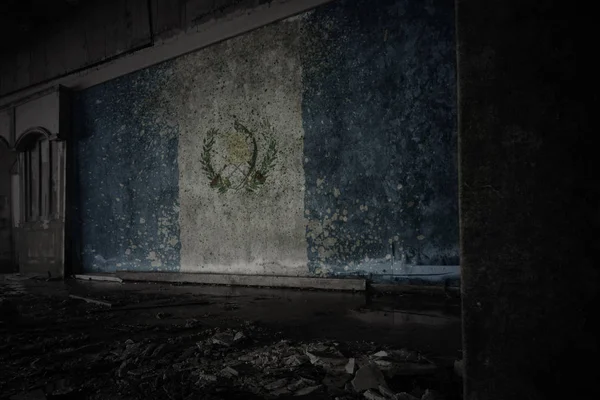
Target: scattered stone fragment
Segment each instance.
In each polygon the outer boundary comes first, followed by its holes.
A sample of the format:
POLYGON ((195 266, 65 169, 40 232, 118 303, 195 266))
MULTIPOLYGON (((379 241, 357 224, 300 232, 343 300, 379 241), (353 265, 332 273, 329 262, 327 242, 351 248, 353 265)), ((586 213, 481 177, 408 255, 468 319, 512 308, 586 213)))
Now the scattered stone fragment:
POLYGON ((395 359, 399 360, 417 362, 421 360, 421 356, 417 352, 408 350, 406 349, 399 349, 401 350, 396 350, 392 351, 392 357, 395 359))
POLYGON ((284 359, 285 364, 290 367, 295 367, 303 364, 304 361, 297 355, 291 355, 284 359))
POLYGON ((201 325, 201 322, 196 319, 192 318, 193 319, 187 319, 185 324, 185 328, 194 328, 201 325))
POLYGON ((379 385, 379 392, 385 396, 386 397, 390 398, 394 398, 395 396, 394 392, 384 385, 379 385))
POLYGON ((117 371, 117 376, 121 378, 123 378, 129 370, 133 368, 133 364, 128 360, 124 360, 119 367, 117 371))
POLYGON ((141 352, 141 356, 143 357, 147 357, 151 355, 152 355, 153 351, 156 349, 157 345, 156 343, 151 343, 141 352))
POLYGON ((366 391, 363 394, 366 399, 371 400, 387 400, 385 396, 382 395, 378 392, 374 390, 370 389, 366 391))
POLYGON ((299 390, 295 392, 294 396, 305 396, 310 394, 316 391, 322 387, 321 385, 318 385, 314 386, 309 386, 299 390))
POLYGON ((38 389, 33 391, 20 394, 14 395, 10 397, 10 400, 46 400, 47 398, 43 391, 40 389, 38 389))
POLYGON ((354 374, 356 367, 356 365, 355 358, 349 358, 347 363, 345 367, 345 372, 349 374, 354 374))
POLYGON ((425 363, 405 362, 399 363, 394 363, 387 369, 390 376, 398 376, 421 375, 429 375, 437 372, 439 368, 434 364, 425 363))
POLYGON ((334 388, 339 389, 343 388, 348 381, 352 378, 352 375, 345 373, 336 373, 334 374, 330 373, 323 379, 322 383, 329 388, 334 388))
POLYGON ((161 356, 164 353, 166 346, 165 344, 160 344, 160 345, 156 347, 156 348, 152 353, 151 357, 154 358, 161 356))
POLYGON ((380 351, 374 354, 374 357, 382 358, 383 357, 387 357, 390 355, 387 352, 382 350, 383 351, 380 351))
POLYGON ((377 359, 373 362, 382 370, 387 371, 392 369, 394 364, 391 361, 382 359, 377 359))
POLYGON ((239 373, 233 368, 228 366, 221 370, 221 372, 224 376, 231 377, 235 377, 239 376, 239 373))
POLYGON ((290 391, 295 392, 301 388, 308 386, 314 385, 316 382, 312 380, 301 377, 294 383, 288 385, 287 387, 290 391))
POLYGON ((188 348, 178 357, 178 361, 182 361, 187 359, 193 356, 197 349, 197 347, 193 346, 188 348))
POLYGON ((270 393, 273 396, 289 395, 290 393, 290 392, 286 387, 282 387, 275 390, 270 393))
POLYGON ((200 371, 199 374, 199 381, 210 382, 215 382, 217 381, 217 377, 216 376, 211 374, 207 374, 202 371, 200 371))
POLYGON ((232 335, 228 333, 221 333, 214 335, 211 340, 213 344, 215 344, 227 347, 231 346, 234 339, 232 335))
POLYGON ((361 392, 365 391, 369 389, 378 389, 379 385, 386 385, 385 379, 382 373, 377 366, 372 364, 368 364, 360 368, 356 373, 355 377, 352 381, 352 385, 356 391, 361 392))
POLYGON ((73 299, 82 300, 88 303, 99 305, 106 307, 112 307, 112 304, 108 302, 80 296, 74 295, 69 295, 69 297, 73 299))
POLYGON ((66 379, 62 378, 46 384, 44 392, 53 396, 65 395, 69 393, 73 392, 74 389, 70 386, 69 381, 66 379))
POLYGON ((420 400, 420 399, 410 394, 405 392, 403 392, 396 394, 395 397, 396 400, 420 400))
POLYGON ((436 400, 440 398, 441 398, 437 393, 428 389, 426 389, 426 390, 422 397, 421 396, 421 400, 436 400))
POLYGON ((280 379, 263 386, 266 390, 270 391, 281 388, 287 385, 288 381, 287 377, 282 379, 280 379))
POLYGON ((245 336, 243 332, 237 332, 233 338, 233 341, 236 342, 237 342, 243 339, 245 336))
POLYGON ((344 368, 347 363, 347 359, 336 349, 329 348, 324 351, 306 351, 306 354, 310 360, 311 364, 321 366, 327 370, 331 370, 344 371, 344 368))
POLYGON ((154 370, 154 366, 143 366, 141 367, 133 370, 129 370, 127 373, 132 376, 140 376, 145 375, 153 371, 154 370))
POLYGON ((142 343, 135 343, 132 341, 128 344, 129 340, 125 343, 128 343, 125 349, 121 355, 119 360, 125 360, 139 353, 142 345, 142 343))

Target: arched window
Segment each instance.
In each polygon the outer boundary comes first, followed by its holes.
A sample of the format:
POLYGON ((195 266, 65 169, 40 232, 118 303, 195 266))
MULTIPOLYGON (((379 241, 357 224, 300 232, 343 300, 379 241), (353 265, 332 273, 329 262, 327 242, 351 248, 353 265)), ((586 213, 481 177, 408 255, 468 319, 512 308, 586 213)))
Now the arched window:
POLYGON ((56 201, 56 183, 57 177, 53 176, 59 169, 55 168, 55 144, 50 140, 51 136, 44 128, 33 128, 24 133, 17 142, 15 147, 19 154, 20 193, 22 201, 21 222, 31 222, 50 219, 58 212, 56 201))

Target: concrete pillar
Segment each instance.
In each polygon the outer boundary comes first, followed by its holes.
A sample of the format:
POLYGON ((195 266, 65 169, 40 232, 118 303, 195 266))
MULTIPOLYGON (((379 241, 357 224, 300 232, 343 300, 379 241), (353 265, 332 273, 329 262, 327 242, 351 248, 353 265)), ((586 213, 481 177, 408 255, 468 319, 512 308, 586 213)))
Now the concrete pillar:
POLYGON ((586 12, 577 3, 527 0, 457 0, 457 28, 461 258, 463 302, 463 329, 465 360, 465 399, 491 400, 565 398, 593 398, 582 395, 591 388, 597 390, 596 333, 592 327, 598 323, 598 311, 592 312, 591 303, 597 292, 599 205, 597 164, 592 165, 592 155, 597 152, 586 135, 591 127, 587 119, 587 105, 597 97, 592 81, 596 73, 590 74, 593 52, 586 39, 594 37, 584 16, 586 12))

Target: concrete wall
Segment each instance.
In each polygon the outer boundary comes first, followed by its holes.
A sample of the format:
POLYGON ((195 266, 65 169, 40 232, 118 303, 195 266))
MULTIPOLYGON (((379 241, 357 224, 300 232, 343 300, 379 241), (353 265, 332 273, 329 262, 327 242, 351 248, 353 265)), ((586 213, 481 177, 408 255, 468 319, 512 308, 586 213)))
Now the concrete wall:
POLYGON ((160 89, 172 83, 173 73, 165 64, 133 74, 84 91, 79 94, 73 107, 75 138, 74 146, 76 159, 73 164, 76 175, 72 192, 75 209, 72 216, 75 228, 74 239, 79 240, 74 250, 86 270, 114 270, 118 268, 153 270, 175 270, 179 268, 179 230, 178 161, 177 157, 178 135, 177 125, 165 117, 165 100, 160 89))
POLYGON ((390 277, 410 271, 412 265, 432 266, 432 274, 444 274, 458 264, 458 233, 456 188, 453 2, 413 4, 404 0, 338 1, 183 57, 81 92, 75 102, 78 199, 81 262, 85 270, 168 270, 298 275, 373 274, 390 277))
POLYGON ((595 15, 582 13, 578 4, 513 0, 491 1, 463 0, 457 6, 459 93, 461 248, 464 353, 465 357, 465 399, 482 400, 572 398, 574 392, 598 397, 598 369, 588 365, 598 357, 598 263, 600 216, 600 193, 597 148, 590 145, 597 133, 587 112, 595 109, 598 93, 585 89, 594 75, 595 63, 586 43, 594 30, 595 15))
POLYGON ((308 223, 309 258, 311 269, 328 273, 370 273, 389 276, 410 273, 410 265, 458 265, 458 225, 456 164, 453 2, 358 1, 322 7, 306 17, 303 55, 304 73, 303 111, 305 134, 306 212, 308 223))

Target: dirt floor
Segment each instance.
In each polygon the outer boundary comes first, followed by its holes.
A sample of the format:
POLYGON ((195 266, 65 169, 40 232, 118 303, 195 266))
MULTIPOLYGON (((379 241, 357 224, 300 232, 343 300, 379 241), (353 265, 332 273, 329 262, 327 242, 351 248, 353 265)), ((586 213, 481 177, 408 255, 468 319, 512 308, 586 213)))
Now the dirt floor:
POLYGON ((373 295, 310 291, 133 283, 58 281, 26 278, 14 274, 0 276, 0 335, 0 399, 250 399, 299 397, 314 399, 398 399, 405 400, 460 399, 461 382, 454 372, 454 361, 460 358, 460 308, 458 299, 421 295, 373 295), (95 300, 99 303, 90 303, 72 296, 95 300))

